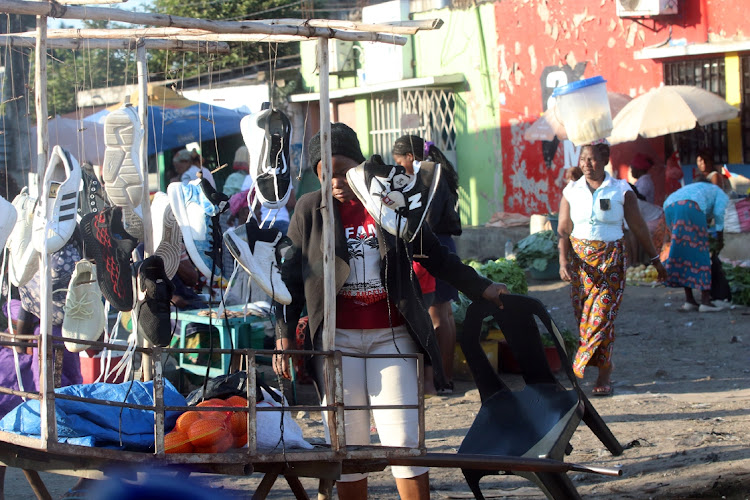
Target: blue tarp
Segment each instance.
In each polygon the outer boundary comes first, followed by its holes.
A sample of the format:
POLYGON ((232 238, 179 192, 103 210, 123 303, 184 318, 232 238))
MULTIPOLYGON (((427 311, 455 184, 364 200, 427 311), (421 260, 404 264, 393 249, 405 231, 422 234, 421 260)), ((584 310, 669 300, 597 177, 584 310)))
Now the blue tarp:
MULTIPOLYGON (((55 399, 58 439, 61 442, 85 446, 108 447, 120 447, 121 442, 124 449, 148 449, 153 447, 154 439, 154 411, 124 408, 67 400, 55 399)), ((117 384, 108 384, 102 383, 74 385, 57 389, 56 393, 103 400, 125 402, 134 404, 153 405, 153 382, 138 382, 117 384)), ((30 400, 17 407, 0 420, 0 430, 33 437, 39 437, 41 433, 40 402, 36 400, 30 400)), ((164 384, 164 405, 169 406, 186 406, 185 398, 165 379, 164 384)), ((166 412, 165 427, 167 431, 173 428, 179 412, 166 412)))
MULTIPOLYGON (((166 107, 148 105, 148 155, 184 146, 189 143, 210 141, 231 135, 240 134, 240 121, 247 113, 198 102, 185 107, 166 107)), ((102 123, 110 111, 104 110, 84 118, 84 124, 88 121, 102 123)))

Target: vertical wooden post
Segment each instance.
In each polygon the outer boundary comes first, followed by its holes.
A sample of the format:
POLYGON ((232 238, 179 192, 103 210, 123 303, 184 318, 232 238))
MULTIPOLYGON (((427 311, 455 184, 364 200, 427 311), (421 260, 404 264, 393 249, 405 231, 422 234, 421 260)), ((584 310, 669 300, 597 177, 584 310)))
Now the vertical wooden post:
MULTIPOLYGON (((329 352, 335 348, 335 319, 336 315, 335 302, 335 284, 334 223, 332 189, 332 158, 329 88, 329 63, 328 38, 320 37, 317 42, 320 86, 320 124, 322 213, 323 219, 323 238, 324 302, 322 349, 329 352)), ((339 398, 336 389, 334 360, 329 356, 325 356, 324 365, 327 395, 326 400, 328 405, 343 402, 343 397, 339 398)), ((343 422, 338 422, 336 410, 326 412, 328 422, 332 448, 338 451, 345 445, 339 441, 338 423, 343 426, 343 422)))
POLYGON ((162 358, 162 352, 160 347, 153 347, 154 366, 153 393, 155 407, 154 411, 155 423, 155 452, 159 457, 164 455, 165 414, 163 373, 161 360, 162 358))
MULTIPOLYGON (((145 44, 143 39, 138 39, 136 46, 136 60, 139 97, 139 117, 143 130, 143 134, 139 150, 139 156, 142 168, 143 182, 143 194, 141 202, 141 208, 143 219, 143 230, 144 258, 149 256, 154 252, 153 241, 152 222, 150 208, 150 194, 148 172, 148 72, 145 44)), ((151 356, 142 353, 141 369, 143 380, 148 381, 152 379, 152 369, 151 356)), ((150 347, 150 343, 144 339, 143 343, 144 347, 150 347)), ((133 321, 138 321, 134 316, 133 321)))
MULTIPOLYGON (((41 439, 44 448, 48 448, 51 443, 57 443, 54 396, 54 372, 51 368, 52 357, 51 324, 52 291, 47 252, 40 252, 40 341, 38 345, 40 357, 40 367, 39 386, 42 397, 40 404, 41 428, 41 439)), ((37 170, 40 190, 38 196, 42 212, 47 213, 47 200, 42 197, 43 182, 48 155, 47 61, 47 16, 36 16, 35 83, 35 107, 37 122, 37 170)))
POLYGON ((143 130, 143 135, 139 150, 139 154, 142 168, 143 178, 143 196, 141 202, 143 221, 144 236, 143 240, 144 246, 144 256, 150 256, 154 250, 151 213, 150 208, 150 195, 148 161, 148 137, 149 133, 148 120, 148 71, 145 44, 143 39, 138 39, 136 49, 136 54, 137 74, 139 93, 139 117, 143 130))

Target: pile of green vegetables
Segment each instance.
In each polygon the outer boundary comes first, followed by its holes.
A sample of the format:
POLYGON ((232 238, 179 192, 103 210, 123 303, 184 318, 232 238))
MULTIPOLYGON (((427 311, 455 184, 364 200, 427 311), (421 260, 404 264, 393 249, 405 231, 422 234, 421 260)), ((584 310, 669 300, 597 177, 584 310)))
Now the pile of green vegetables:
POLYGON ((531 234, 519 241, 515 247, 515 255, 519 265, 524 269, 532 268, 540 271, 544 271, 550 261, 557 261, 558 257, 558 242, 557 235, 552 229, 531 234))
MULTIPOLYGON (((501 258, 496 260, 489 260, 484 263, 473 260, 469 260, 463 261, 468 265, 473 268, 481 275, 495 282, 503 283, 507 286, 510 293, 526 295, 528 291, 528 287, 524 271, 515 260, 508 260, 501 258)), ((453 310, 455 322, 460 325, 464 322, 466 311, 471 302, 465 295, 459 292, 459 301, 453 303, 453 310)))
POLYGON ((750 267, 733 266, 729 264, 724 264, 724 272, 729 283, 732 294, 732 302, 741 305, 750 306, 750 267))

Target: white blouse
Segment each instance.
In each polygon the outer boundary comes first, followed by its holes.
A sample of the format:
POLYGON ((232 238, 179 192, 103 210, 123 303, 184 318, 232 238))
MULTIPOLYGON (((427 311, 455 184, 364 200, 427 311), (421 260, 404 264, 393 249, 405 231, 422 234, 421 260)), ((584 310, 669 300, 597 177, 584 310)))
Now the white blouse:
POLYGON ((578 181, 570 184, 564 189, 563 195, 570 205, 570 215, 574 227, 571 235, 578 239, 604 241, 608 242, 620 240, 623 235, 625 193, 632 190, 627 181, 612 178, 609 174, 605 172, 605 178, 601 186, 592 193, 587 185, 585 177, 581 177, 578 181))

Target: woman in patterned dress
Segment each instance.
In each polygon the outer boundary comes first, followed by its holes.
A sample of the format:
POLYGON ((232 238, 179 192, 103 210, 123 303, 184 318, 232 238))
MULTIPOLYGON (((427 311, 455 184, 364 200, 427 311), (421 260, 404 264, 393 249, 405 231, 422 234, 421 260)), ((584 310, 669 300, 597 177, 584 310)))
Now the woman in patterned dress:
POLYGON ((579 347, 573 363, 575 375, 582 379, 586 366, 595 366, 599 369, 593 392, 596 396, 610 396, 612 392, 610 376, 613 368, 611 358, 614 339, 614 323, 623 294, 625 282, 625 260, 623 225, 625 221, 648 254, 659 273, 659 280, 665 280, 666 273, 652 242, 647 226, 639 211, 636 197, 626 180, 613 179, 604 169, 609 160, 609 147, 606 143, 583 145, 579 162, 584 176, 564 189, 559 214, 558 233, 560 237, 559 246, 560 278, 571 283, 571 294, 575 317, 579 323, 579 347))

